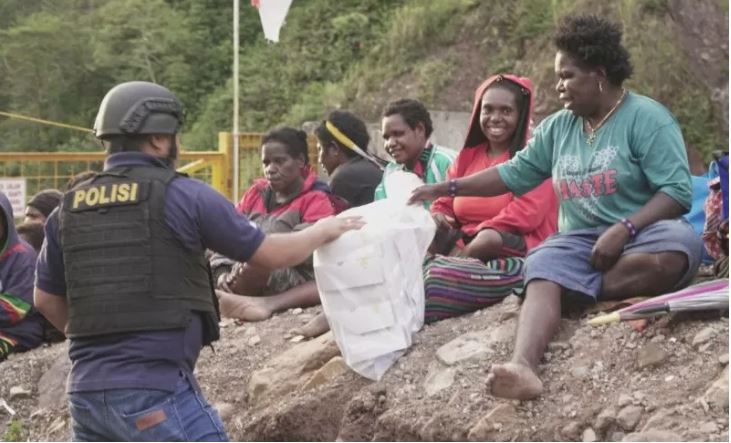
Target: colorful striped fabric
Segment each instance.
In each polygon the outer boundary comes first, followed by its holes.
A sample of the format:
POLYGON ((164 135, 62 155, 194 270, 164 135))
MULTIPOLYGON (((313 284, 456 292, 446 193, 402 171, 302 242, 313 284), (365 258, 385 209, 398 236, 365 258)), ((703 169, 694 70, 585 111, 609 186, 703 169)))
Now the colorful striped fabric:
POLYGON ((31 310, 31 305, 21 298, 7 293, 0 293, 0 325, 5 326, 12 326, 18 324, 27 314, 31 310))
POLYGON ((17 345, 17 341, 10 337, 6 335, 0 333, 0 361, 4 360, 9 354, 13 352, 13 351, 17 345))
POLYGON ((513 257, 495 259, 485 264, 478 259, 437 255, 436 257, 427 261, 424 268, 426 306, 425 307, 425 323, 431 323, 444 319, 466 314, 500 302, 516 289, 521 289, 523 285, 522 276, 525 262, 523 258, 513 257))

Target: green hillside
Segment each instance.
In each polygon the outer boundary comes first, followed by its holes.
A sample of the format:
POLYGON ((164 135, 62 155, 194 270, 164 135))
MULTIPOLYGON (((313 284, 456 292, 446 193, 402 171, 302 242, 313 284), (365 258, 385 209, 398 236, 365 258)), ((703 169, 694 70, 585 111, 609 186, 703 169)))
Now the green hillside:
MULTIPOLYGON (((510 71, 529 76, 538 87, 537 109, 540 116, 558 108, 554 91, 552 30, 562 15, 578 12, 601 12, 624 24, 626 42, 636 71, 627 86, 667 104, 681 122, 687 142, 705 155, 726 142, 728 131, 728 87, 728 0, 635 0, 518 0, 511 2, 491 0, 294 0, 278 45, 264 41, 257 11, 243 1, 241 13, 241 129, 258 132, 283 123, 298 125, 307 120, 319 120, 330 108, 348 107, 375 122, 385 102, 406 95, 423 99, 432 109, 468 111, 475 86, 491 72, 510 71), (701 29, 702 38, 694 38, 693 20, 698 11, 725 33, 701 29)), ((152 80, 169 86, 186 104, 188 122, 183 144, 196 149, 212 148, 216 142, 216 133, 231 127, 231 1, 216 0, 0 0, 0 111, 9 111, 89 127, 102 94, 115 83, 135 79, 152 80)), ((93 138, 82 133, 0 117, 0 150, 32 150, 99 149, 93 138)))

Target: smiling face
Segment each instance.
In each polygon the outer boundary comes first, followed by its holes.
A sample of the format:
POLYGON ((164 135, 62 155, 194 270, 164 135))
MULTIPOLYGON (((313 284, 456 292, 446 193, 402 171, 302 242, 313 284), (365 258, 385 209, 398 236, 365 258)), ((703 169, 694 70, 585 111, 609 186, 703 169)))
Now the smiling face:
POLYGON ((555 72, 558 78, 558 82, 555 88, 559 95, 559 100, 563 103, 564 109, 568 109, 578 116, 591 116, 597 112, 600 104, 600 98, 598 86, 601 79, 597 70, 590 69, 581 65, 576 58, 562 51, 558 51, 555 60, 555 72))
POLYGON ((382 134, 386 151, 392 156, 397 163, 412 166, 424 149, 426 144, 427 138, 425 134, 425 126, 421 123, 417 123, 414 129, 410 127, 400 114, 393 114, 382 118, 382 134))
POLYGON ((519 113, 517 101, 515 95, 510 91, 504 88, 492 86, 486 90, 481 99, 480 124, 483 133, 488 140, 491 148, 500 149, 508 149, 513 138, 518 125, 519 113))
POLYGON ((295 158, 290 155, 285 145, 278 141, 272 140, 262 145, 262 163, 265 176, 272 189, 278 193, 286 195, 290 194, 300 183, 303 179, 301 172, 305 165, 304 160, 300 157, 295 158))

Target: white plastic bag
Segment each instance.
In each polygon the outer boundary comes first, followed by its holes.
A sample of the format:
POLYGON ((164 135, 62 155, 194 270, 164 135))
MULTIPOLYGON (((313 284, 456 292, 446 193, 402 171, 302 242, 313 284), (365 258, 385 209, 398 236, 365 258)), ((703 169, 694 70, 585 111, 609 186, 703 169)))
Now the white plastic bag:
POLYGON ((424 310, 424 292, 422 262, 436 229, 430 214, 421 205, 406 205, 406 201, 414 188, 422 183, 414 174, 397 171, 386 176, 387 199, 345 211, 342 215, 361 215, 367 224, 358 231, 348 232, 335 241, 316 250, 313 258, 316 280, 324 311, 345 361, 352 369, 367 378, 379 380, 385 372, 405 351, 412 344, 412 335, 423 326, 424 310))

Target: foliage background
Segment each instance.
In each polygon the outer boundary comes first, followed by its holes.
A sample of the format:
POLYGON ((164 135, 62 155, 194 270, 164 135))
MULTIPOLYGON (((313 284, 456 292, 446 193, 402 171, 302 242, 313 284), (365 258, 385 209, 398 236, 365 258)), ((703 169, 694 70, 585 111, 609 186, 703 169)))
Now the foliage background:
MULTIPOLYGON (((627 86, 662 101, 679 118, 687 141, 705 155, 727 142, 728 122, 712 101, 712 86, 700 80, 692 58, 673 24, 672 4, 683 0, 546 0, 294 0, 278 44, 265 43, 257 11, 244 1, 241 10, 241 130, 262 131, 279 124, 299 125, 306 120, 320 120, 331 108, 346 107, 375 122, 385 102, 406 95, 423 99, 432 109, 468 111, 475 86, 492 72, 513 71, 531 77, 538 86, 538 113, 542 116, 558 108, 553 86, 552 30, 561 16, 576 12, 600 12, 622 22, 636 72, 627 86)), ((183 141, 188 149, 213 149, 218 132, 231 128, 231 44, 232 2, 227 0, 0 0, 0 109, 87 127, 91 126, 99 102, 105 91, 118 82, 136 79, 155 81, 168 86, 184 101, 187 109, 187 123, 183 141)), ((0 151, 99 150, 92 137, 76 132, 0 117, 0 151)), ((728 46, 723 60, 717 62, 718 73, 728 83, 728 46)), ((727 15, 728 0, 701 0, 727 15)))

